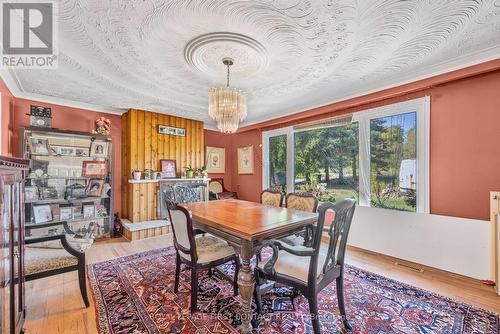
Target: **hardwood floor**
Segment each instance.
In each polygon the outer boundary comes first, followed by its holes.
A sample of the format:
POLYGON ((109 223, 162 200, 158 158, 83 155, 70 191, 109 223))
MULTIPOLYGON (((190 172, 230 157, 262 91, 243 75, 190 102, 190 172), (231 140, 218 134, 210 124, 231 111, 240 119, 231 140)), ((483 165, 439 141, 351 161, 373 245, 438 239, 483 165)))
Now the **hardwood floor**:
MULTIPOLYGON (((89 333, 97 333, 95 315, 91 293, 89 287, 89 297, 92 305, 86 309, 81 298, 78 286, 77 273, 72 272, 26 283, 27 317, 25 326, 27 334, 89 333)), ((431 268, 423 267, 424 271, 420 272, 401 266, 395 266, 396 259, 354 248, 349 248, 347 252, 346 261, 354 266, 431 291, 489 310, 500 313, 500 297, 496 296, 492 287, 486 286, 479 281, 431 268)), ((87 253, 87 263, 93 263, 148 250, 172 245, 171 235, 167 235, 133 242, 129 242, 124 239, 112 239, 108 241, 95 243, 87 253)))

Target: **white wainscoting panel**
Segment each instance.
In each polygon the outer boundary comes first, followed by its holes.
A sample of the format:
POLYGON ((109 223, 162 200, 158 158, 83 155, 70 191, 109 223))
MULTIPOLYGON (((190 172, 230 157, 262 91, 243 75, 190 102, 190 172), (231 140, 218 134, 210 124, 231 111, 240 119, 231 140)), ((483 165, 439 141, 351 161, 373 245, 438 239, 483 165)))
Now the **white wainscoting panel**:
POLYGON ((486 221, 419 213, 414 213, 358 206, 354 216, 348 243, 353 246, 440 269, 478 279, 492 279, 491 267, 492 260, 490 222, 486 221))

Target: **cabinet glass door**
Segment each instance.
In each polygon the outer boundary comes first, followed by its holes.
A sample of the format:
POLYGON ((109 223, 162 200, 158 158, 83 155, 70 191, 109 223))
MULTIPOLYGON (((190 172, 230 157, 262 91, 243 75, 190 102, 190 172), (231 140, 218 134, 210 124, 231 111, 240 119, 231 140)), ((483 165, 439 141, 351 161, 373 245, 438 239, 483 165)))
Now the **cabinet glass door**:
POLYGON ((1 290, 0 294, 1 302, 1 322, 2 334, 10 333, 11 322, 10 305, 11 273, 11 264, 10 260, 11 250, 10 240, 11 214, 11 185, 4 184, 3 180, 0 180, 0 188, 2 192, 1 197, 1 204, 0 208, 1 224, 0 228, 1 234, 1 264, 3 268, 3 273, 1 277, 1 290))

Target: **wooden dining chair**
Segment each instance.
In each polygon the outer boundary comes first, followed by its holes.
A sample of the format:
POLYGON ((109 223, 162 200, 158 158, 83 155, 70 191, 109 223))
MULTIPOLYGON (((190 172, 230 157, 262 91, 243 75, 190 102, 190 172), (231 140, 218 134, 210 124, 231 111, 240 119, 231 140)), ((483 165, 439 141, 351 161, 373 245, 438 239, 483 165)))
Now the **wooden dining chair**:
POLYGON ((257 284, 254 293, 258 313, 260 318, 262 312, 261 299, 262 292, 261 283, 265 280, 270 280, 293 288, 299 291, 308 299, 314 333, 320 334, 320 325, 318 314, 317 294, 335 280, 339 308, 343 323, 346 329, 353 330, 347 319, 345 310, 343 285, 344 259, 348 236, 356 203, 355 199, 347 199, 337 203, 323 203, 318 210, 319 216, 316 228, 321 232, 325 222, 325 217, 328 211, 333 211, 335 216, 328 232, 329 240, 327 245, 321 243, 322 233, 314 233, 311 247, 299 246, 290 246, 278 240, 265 241, 264 246, 272 248, 273 252, 272 256, 258 263, 255 269, 256 280, 257 284))
MULTIPOLYGON (((287 195, 285 200, 285 204, 288 209, 292 209, 297 210, 311 212, 316 212, 319 202, 317 198, 314 194, 306 192, 295 192, 287 195)), ((286 236, 279 240, 293 246, 304 245, 311 241, 312 235, 312 226, 307 226, 303 231, 286 236)))
POLYGON ((238 290, 237 279, 240 265, 239 260, 233 249, 226 241, 211 235, 204 235, 200 236, 198 230, 194 231, 191 215, 189 211, 173 202, 167 201, 167 208, 174 238, 174 246, 176 250, 176 267, 174 289, 174 293, 178 292, 181 262, 191 269, 191 305, 190 309, 193 314, 197 309, 198 273, 202 270, 209 270, 227 262, 233 261, 235 264, 235 270, 233 282, 234 295, 238 295, 238 290))
POLYGON ((270 189, 266 189, 261 192, 261 197, 260 195, 261 203, 261 204, 273 206, 277 207, 281 207, 283 200, 283 194, 278 190, 270 189))

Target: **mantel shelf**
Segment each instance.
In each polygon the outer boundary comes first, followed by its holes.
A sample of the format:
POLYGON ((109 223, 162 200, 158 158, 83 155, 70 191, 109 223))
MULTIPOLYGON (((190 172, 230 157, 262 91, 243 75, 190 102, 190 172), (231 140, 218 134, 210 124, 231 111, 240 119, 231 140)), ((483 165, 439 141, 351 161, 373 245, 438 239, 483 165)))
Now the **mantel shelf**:
POLYGON ((144 179, 138 180, 133 179, 129 179, 128 182, 134 184, 150 183, 171 182, 204 182, 212 180, 209 178, 169 178, 167 179, 155 179, 157 180, 152 179, 148 180, 144 179))

